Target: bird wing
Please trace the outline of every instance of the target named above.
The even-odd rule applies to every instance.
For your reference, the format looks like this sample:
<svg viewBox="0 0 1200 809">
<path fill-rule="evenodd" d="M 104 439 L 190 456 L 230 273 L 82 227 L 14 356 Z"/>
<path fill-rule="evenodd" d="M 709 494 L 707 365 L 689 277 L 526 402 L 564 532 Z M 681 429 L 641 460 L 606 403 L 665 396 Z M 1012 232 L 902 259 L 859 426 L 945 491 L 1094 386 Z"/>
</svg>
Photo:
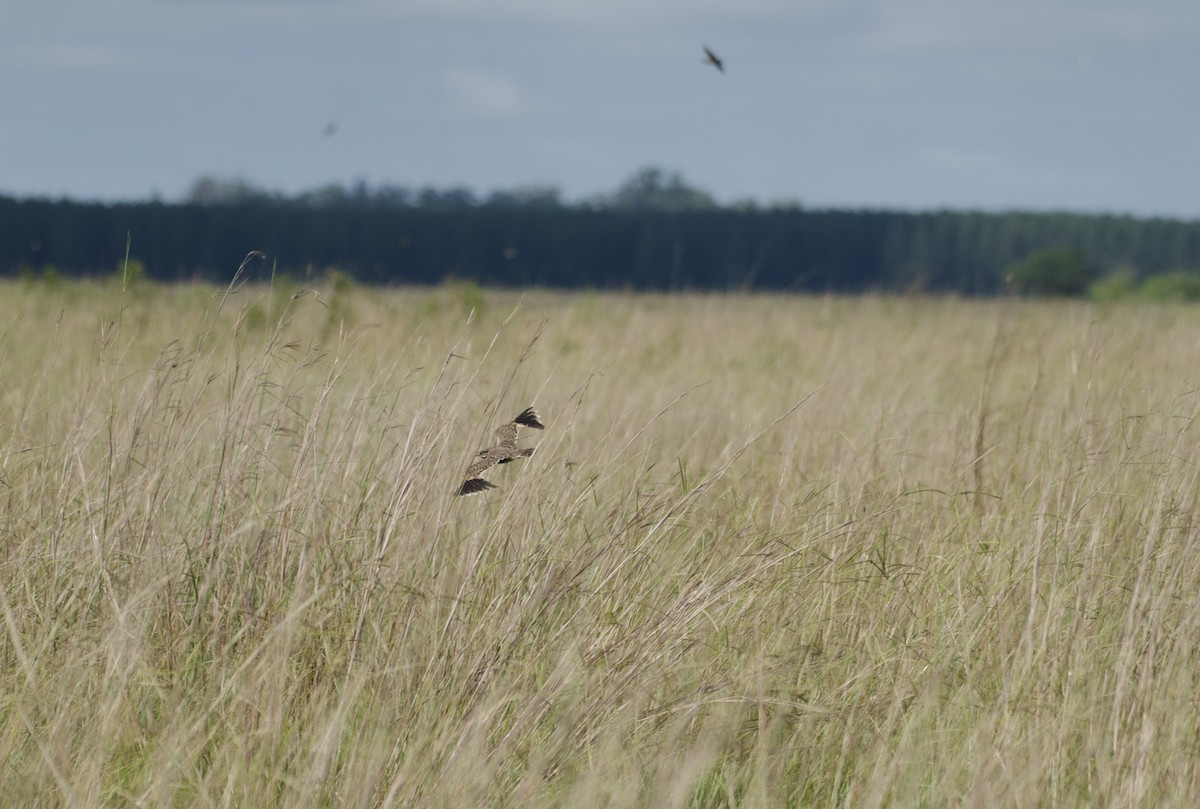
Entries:
<svg viewBox="0 0 1200 809">
<path fill-rule="evenodd" d="M 455 493 L 456 496 L 461 496 L 479 493 L 491 489 L 497 488 L 495 485 L 481 478 L 471 478 L 469 477 L 464 479 L 458 490 Z"/>
<path fill-rule="evenodd" d="M 502 448 L 491 448 L 480 453 L 480 458 L 470 465 L 466 471 L 465 478 L 472 478 L 477 476 L 499 462 L 501 458 L 508 457 L 508 453 L 500 450 Z"/>
</svg>

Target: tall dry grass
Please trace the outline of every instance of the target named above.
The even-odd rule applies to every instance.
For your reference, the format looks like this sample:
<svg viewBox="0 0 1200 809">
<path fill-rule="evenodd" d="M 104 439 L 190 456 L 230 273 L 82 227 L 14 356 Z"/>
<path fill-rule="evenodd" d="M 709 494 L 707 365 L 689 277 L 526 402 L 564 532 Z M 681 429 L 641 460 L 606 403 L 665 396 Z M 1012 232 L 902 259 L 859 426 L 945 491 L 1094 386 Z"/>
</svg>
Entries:
<svg viewBox="0 0 1200 809">
<path fill-rule="evenodd" d="M 1200 312 L 1189 308 L 937 300 L 480 294 L 469 288 L 422 291 L 129 285 L 97 283 L 7 285 L 0 293 L 0 761 L 0 796 L 20 806 L 1190 806 L 1200 798 L 1200 563 L 1196 515 Z M 499 490 L 471 498 L 451 497 L 463 470 L 497 425 L 532 402 L 547 421 L 533 458 L 488 471 Z"/>
</svg>

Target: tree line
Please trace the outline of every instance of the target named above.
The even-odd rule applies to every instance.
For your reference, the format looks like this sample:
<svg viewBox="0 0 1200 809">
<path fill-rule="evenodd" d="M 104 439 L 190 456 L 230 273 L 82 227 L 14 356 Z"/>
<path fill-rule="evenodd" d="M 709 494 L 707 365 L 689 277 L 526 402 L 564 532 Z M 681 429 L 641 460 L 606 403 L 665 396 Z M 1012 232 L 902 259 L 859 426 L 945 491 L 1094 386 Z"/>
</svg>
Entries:
<svg viewBox="0 0 1200 809">
<path fill-rule="evenodd" d="M 926 291 L 993 296 L 1033 277 L 1025 290 L 1066 294 L 1080 290 L 1038 280 L 1039 266 L 1084 285 L 1114 275 L 1136 282 L 1163 273 L 1189 273 L 1200 267 L 1200 222 L 1070 213 L 808 209 L 794 203 L 721 205 L 674 174 L 651 168 L 640 171 L 609 195 L 568 204 L 553 188 L 536 187 L 497 192 L 481 199 L 466 189 L 412 191 L 398 187 L 332 186 L 292 196 L 268 193 L 245 183 L 200 179 L 184 200 L 115 203 L 0 197 L 0 271 L 7 275 L 53 271 L 65 275 L 110 275 L 128 256 L 139 262 L 150 278 L 225 280 L 251 251 L 266 253 L 268 270 L 307 279 L 335 271 L 371 284 L 435 284 L 454 277 L 486 285 L 645 290 Z M 1064 255 L 1072 262 L 1070 272 L 1061 270 Z"/>
</svg>

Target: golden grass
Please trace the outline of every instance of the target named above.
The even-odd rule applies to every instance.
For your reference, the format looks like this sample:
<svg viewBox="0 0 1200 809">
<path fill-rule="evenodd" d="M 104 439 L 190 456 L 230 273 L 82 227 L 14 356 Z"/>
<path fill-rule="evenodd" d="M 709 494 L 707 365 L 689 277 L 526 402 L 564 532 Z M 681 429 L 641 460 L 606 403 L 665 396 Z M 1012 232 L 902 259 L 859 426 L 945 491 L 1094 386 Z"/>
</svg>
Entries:
<svg viewBox="0 0 1200 809">
<path fill-rule="evenodd" d="M 1200 544 L 1196 517 L 1200 312 L 1192 308 L 940 300 L 527 294 L 440 290 L 161 287 L 96 283 L 6 285 L 0 292 L 0 614 L 0 793 L 11 806 L 112 806 L 1189 806 L 1200 800 Z M 463 470 L 497 425 L 533 403 L 547 422 L 534 457 L 490 471 L 499 491 L 455 499 Z"/>
</svg>

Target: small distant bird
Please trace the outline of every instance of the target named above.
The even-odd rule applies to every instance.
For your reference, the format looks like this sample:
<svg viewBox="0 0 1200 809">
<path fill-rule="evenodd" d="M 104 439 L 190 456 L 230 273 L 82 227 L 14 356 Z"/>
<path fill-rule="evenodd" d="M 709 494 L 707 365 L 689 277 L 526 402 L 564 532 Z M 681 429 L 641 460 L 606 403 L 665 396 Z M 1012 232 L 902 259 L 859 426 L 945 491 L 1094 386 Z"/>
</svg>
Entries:
<svg viewBox="0 0 1200 809">
<path fill-rule="evenodd" d="M 706 46 L 702 46 L 703 49 L 706 56 L 704 63 L 711 64 L 717 68 L 720 72 L 724 72 L 723 62 L 713 51 Z"/>
<path fill-rule="evenodd" d="M 323 131 L 324 137 L 330 137 L 336 133 L 338 126 L 335 121 L 329 121 L 326 125 Z"/>
<path fill-rule="evenodd" d="M 533 448 L 517 449 L 517 442 L 519 426 L 542 430 L 544 426 L 534 408 L 530 407 L 523 411 L 510 422 L 502 425 L 495 430 L 494 434 L 500 443 L 496 446 L 481 450 L 477 454 L 477 460 L 469 466 L 464 475 L 464 480 L 454 495 L 460 496 L 478 493 L 497 487 L 481 477 L 482 473 L 497 464 L 508 463 L 519 458 L 529 457 L 535 452 Z"/>
</svg>

